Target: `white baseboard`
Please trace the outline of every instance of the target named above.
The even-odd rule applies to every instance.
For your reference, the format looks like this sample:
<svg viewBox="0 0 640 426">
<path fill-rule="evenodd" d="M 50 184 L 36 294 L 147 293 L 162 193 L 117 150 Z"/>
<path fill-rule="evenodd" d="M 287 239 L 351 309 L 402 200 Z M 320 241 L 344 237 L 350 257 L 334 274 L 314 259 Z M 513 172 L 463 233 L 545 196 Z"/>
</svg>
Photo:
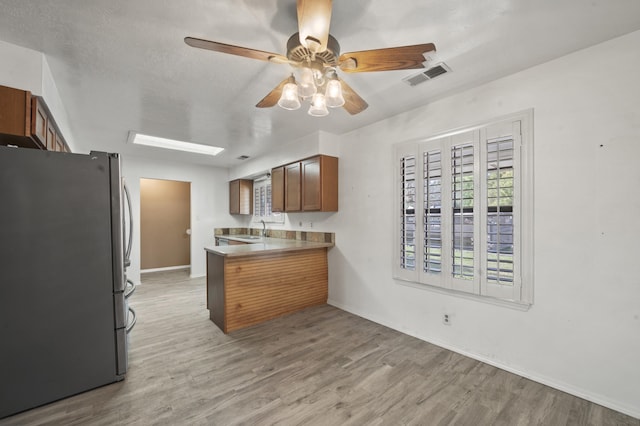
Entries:
<svg viewBox="0 0 640 426">
<path fill-rule="evenodd" d="M 146 269 L 140 271 L 141 274 L 155 272 L 162 272 L 166 271 L 179 270 L 188 269 L 192 266 L 188 265 L 182 265 L 180 266 L 175 266 L 158 268 Z"/>
<path fill-rule="evenodd" d="M 410 330 L 403 329 L 387 321 L 331 299 L 328 299 L 327 304 L 387 327 L 435 345 L 504 370 L 567 393 L 586 400 L 636 418 L 640 419 L 640 408 L 636 407 L 630 407 L 602 396 L 544 376 L 529 373 L 507 365 L 505 365 L 477 354 L 462 350 L 449 344 L 422 336 Z"/>
</svg>

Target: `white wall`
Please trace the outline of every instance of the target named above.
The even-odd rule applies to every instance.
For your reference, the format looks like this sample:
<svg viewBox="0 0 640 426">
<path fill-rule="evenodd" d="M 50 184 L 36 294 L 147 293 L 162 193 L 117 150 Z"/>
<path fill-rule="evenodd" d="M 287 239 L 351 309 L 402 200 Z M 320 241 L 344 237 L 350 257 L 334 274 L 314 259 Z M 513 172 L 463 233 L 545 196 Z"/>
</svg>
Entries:
<svg viewBox="0 0 640 426">
<path fill-rule="evenodd" d="M 229 173 L 229 180 L 241 178 L 246 178 L 256 174 L 269 171 L 274 167 L 319 154 L 334 156 L 338 156 L 340 141 L 340 137 L 326 132 L 318 131 L 288 143 L 281 148 L 259 157 L 248 160 L 232 168 Z"/>
<path fill-rule="evenodd" d="M 2 60 L 0 63 L 0 85 L 31 91 L 32 93 L 39 94 L 42 92 L 42 53 L 21 47 L 2 41 L 0 41 L 0 57 Z"/>
<path fill-rule="evenodd" d="M 638 81 L 640 32 L 635 33 L 567 56 L 344 135 L 340 153 L 340 211 L 325 224 L 336 232 L 337 247 L 330 251 L 330 302 L 347 310 L 440 345 L 445 346 L 640 418 L 640 272 L 637 268 L 640 242 L 640 85 Z M 400 284 L 391 278 L 394 222 L 392 144 L 471 124 L 534 107 L 535 157 L 535 305 L 527 312 Z M 453 314 L 453 325 L 445 326 L 441 320 L 444 311 Z"/>
<path fill-rule="evenodd" d="M 135 221 L 131 262 L 127 275 L 133 278 L 136 283 L 140 282 L 140 178 L 166 179 L 191 182 L 191 277 L 203 276 L 206 274 L 206 260 L 204 247 L 214 245 L 214 227 L 238 226 L 238 220 L 228 213 L 228 169 L 173 162 L 165 162 L 128 156 L 122 159 L 122 173 L 126 181 L 132 197 L 133 216 Z"/>
<path fill-rule="evenodd" d="M 361 316 L 640 418 L 640 272 L 637 268 L 640 242 L 640 86 L 638 82 L 640 31 L 447 98 L 341 136 L 339 172 L 340 212 L 288 215 L 285 228 L 297 228 L 299 220 L 314 222 L 314 229 L 336 232 L 336 246 L 329 251 L 330 303 Z M 393 200 L 393 144 L 492 119 L 534 107 L 535 168 L 535 267 L 534 304 L 528 312 L 428 289 L 406 286 L 392 279 L 393 230 L 395 215 Z M 452 326 L 443 325 L 442 313 L 453 314 Z"/>
</svg>

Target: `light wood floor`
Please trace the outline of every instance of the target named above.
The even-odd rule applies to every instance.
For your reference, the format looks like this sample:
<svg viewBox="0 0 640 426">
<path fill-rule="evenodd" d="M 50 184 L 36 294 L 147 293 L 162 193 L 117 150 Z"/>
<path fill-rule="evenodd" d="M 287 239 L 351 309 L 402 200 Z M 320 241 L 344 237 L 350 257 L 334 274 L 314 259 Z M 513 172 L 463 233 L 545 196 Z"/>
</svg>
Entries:
<svg viewBox="0 0 640 426">
<path fill-rule="evenodd" d="M 640 421 L 389 329 L 329 306 L 313 308 L 226 336 L 209 320 L 205 304 L 204 279 L 189 280 L 185 271 L 147 275 L 133 298 L 132 304 L 138 312 L 138 322 L 131 335 L 130 370 L 125 381 L 107 386 L 1 420 L 0 425 L 232 425 L 236 424 L 257 425 L 527 425 L 640 425 Z"/>
</svg>

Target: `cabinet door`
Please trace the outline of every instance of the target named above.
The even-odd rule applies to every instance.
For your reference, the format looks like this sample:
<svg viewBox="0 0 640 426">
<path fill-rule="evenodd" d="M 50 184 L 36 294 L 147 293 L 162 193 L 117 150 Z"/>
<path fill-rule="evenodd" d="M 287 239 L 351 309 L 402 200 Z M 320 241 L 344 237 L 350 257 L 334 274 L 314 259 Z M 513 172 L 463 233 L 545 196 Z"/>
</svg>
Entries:
<svg viewBox="0 0 640 426">
<path fill-rule="evenodd" d="M 240 182 L 239 180 L 234 180 L 229 183 L 229 214 L 240 214 L 240 192 L 239 188 Z"/>
<path fill-rule="evenodd" d="M 253 181 L 251 180 L 241 179 L 239 182 L 239 213 L 241 214 L 248 215 L 252 214 L 253 198 Z"/>
<path fill-rule="evenodd" d="M 51 151 L 57 151 L 56 138 L 56 132 L 51 122 L 51 119 L 47 124 L 46 142 L 45 149 Z"/>
<path fill-rule="evenodd" d="M 302 172 L 302 211 L 318 211 L 322 209 L 322 204 L 321 161 L 320 157 L 315 157 L 301 162 Z"/>
<path fill-rule="evenodd" d="M 56 131 L 56 151 L 61 152 L 65 152 L 65 144 L 61 136 Z"/>
<path fill-rule="evenodd" d="M 32 103 L 32 127 L 31 129 L 32 137 L 44 147 L 47 147 L 48 119 L 48 116 L 44 108 L 43 103 L 39 99 L 34 97 Z"/>
<path fill-rule="evenodd" d="M 298 162 L 285 166 L 285 211 L 290 212 L 301 211 L 301 164 Z"/>
<path fill-rule="evenodd" d="M 229 214 L 252 214 L 253 186 L 253 181 L 244 179 L 239 179 L 229 182 Z"/>
<path fill-rule="evenodd" d="M 302 161 L 302 211 L 318 211 L 329 212 L 338 211 L 338 158 L 329 156 L 320 155 L 316 157 L 310 158 Z"/>
<path fill-rule="evenodd" d="M 20 137 L 28 137 L 31 133 L 31 96 L 30 92 L 12 88 L 0 85 L 0 133 L 4 135 L 10 135 Z"/>
<path fill-rule="evenodd" d="M 284 171 L 284 167 L 279 167 L 271 170 L 271 181 L 272 189 L 271 193 L 272 201 L 272 212 L 284 212 L 285 205 L 284 200 L 285 200 Z"/>
</svg>

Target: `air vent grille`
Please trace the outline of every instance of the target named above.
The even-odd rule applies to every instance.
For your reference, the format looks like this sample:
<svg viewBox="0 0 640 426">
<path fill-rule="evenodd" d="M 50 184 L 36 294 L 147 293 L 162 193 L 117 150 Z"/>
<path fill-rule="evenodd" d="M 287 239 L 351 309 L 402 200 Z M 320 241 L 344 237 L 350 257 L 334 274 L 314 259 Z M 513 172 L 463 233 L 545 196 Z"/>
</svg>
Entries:
<svg viewBox="0 0 640 426">
<path fill-rule="evenodd" d="M 404 82 L 411 86 L 415 86 L 424 82 L 432 79 L 452 71 L 449 67 L 444 63 L 440 63 L 426 70 L 414 75 L 402 79 Z"/>
</svg>

